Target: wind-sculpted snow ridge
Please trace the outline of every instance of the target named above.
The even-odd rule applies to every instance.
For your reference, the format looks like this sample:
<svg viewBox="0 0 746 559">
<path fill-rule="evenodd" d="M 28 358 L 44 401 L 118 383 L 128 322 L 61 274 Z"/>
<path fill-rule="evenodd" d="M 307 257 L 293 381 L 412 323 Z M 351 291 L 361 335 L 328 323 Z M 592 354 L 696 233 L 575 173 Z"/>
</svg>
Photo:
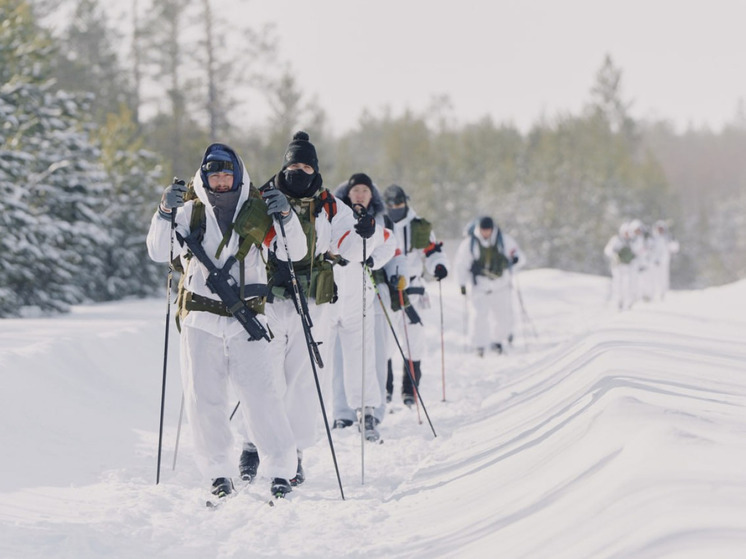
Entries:
<svg viewBox="0 0 746 559">
<path fill-rule="evenodd" d="M 430 342 L 421 391 L 438 436 L 397 398 L 380 428 L 385 445 L 365 445 L 365 485 L 361 484 L 360 436 L 355 428 L 332 432 L 347 499 L 341 500 L 325 438 L 304 455 L 307 480 L 287 502 L 268 508 L 269 480 L 262 478 L 214 512 L 204 509 L 207 487 L 193 466 L 188 424 L 182 431 L 176 470 L 172 470 L 180 394 L 176 365 L 178 337 L 173 340 L 161 485 L 154 486 L 162 354 L 163 303 L 152 301 L 79 308 L 69 318 L 0 322 L 0 334 L 13 333 L 13 349 L 0 345 L 0 364 L 14 397 L 2 390 L 0 417 L 4 444 L 0 492 L 0 558 L 50 558 L 151 557 L 178 558 L 298 557 L 709 558 L 746 557 L 746 317 L 746 282 L 700 291 L 670 293 L 666 301 L 638 305 L 631 312 L 618 313 L 606 304 L 607 279 L 550 270 L 533 270 L 518 277 L 526 313 L 520 312 L 515 344 L 506 355 L 474 356 L 463 334 L 464 305 L 455 283 L 444 282 L 446 401 L 442 401 L 437 287 L 431 291 L 432 310 L 425 320 Z M 61 469 L 46 480 L 44 471 Z"/>
</svg>

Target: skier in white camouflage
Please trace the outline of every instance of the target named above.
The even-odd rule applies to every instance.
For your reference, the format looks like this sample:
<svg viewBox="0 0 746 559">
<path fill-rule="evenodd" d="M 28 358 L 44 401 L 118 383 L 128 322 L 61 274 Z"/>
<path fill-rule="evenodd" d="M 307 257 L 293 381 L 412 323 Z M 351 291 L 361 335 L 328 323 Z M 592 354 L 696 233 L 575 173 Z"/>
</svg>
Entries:
<svg viewBox="0 0 746 559">
<path fill-rule="evenodd" d="M 525 257 L 513 237 L 502 232 L 491 217 L 483 216 L 467 227 L 467 235 L 458 247 L 455 268 L 462 295 L 467 296 L 467 286 L 469 286 L 472 315 L 470 335 L 478 356 L 482 357 L 488 347 L 500 355 L 513 340 L 514 315 L 513 304 L 513 273 L 525 265 Z"/>
<path fill-rule="evenodd" d="M 361 263 L 350 262 L 338 257 L 334 267 L 335 281 L 339 288 L 339 300 L 335 305 L 332 327 L 333 369 L 332 381 L 333 395 L 332 415 L 335 429 L 341 429 L 352 425 L 356 421 L 363 421 L 366 440 L 379 441 L 377 426 L 381 421 L 385 405 L 386 363 L 388 356 L 387 332 L 381 332 L 376 319 L 379 306 L 371 279 Z M 374 216 L 377 222 L 376 227 L 382 229 L 384 241 L 374 249 L 367 251 L 367 267 L 371 274 L 377 274 L 395 254 L 397 247 L 393 232 L 385 227 L 385 207 L 378 190 L 368 175 L 364 173 L 355 173 L 335 191 L 335 197 L 357 211 Z M 363 329 L 365 334 L 365 346 L 363 350 Z M 365 315 L 365 330 L 363 326 L 363 315 Z M 366 367 L 363 372 L 363 355 Z M 365 405 L 361 403 L 364 395 Z M 366 305 L 363 310 L 363 298 Z"/>
<path fill-rule="evenodd" d="M 316 150 L 307 133 L 299 131 L 294 136 L 285 153 L 281 170 L 259 190 L 277 189 L 287 196 L 293 210 L 300 220 L 308 242 L 308 249 L 305 258 L 293 262 L 294 273 L 307 301 L 307 311 L 312 324 L 311 333 L 323 365 L 329 362 L 331 306 L 338 300 L 331 261 L 337 255 L 351 262 L 363 262 L 363 238 L 367 239 L 367 250 L 372 251 L 383 242 L 383 230 L 376 227 L 373 216 L 356 218 L 350 207 L 337 201 L 331 192 L 323 186 Z M 302 464 L 303 450 L 315 444 L 319 437 L 318 422 L 322 419 L 309 352 L 309 344 L 295 304 L 289 269 L 281 254 L 270 251 L 268 266 L 270 293 L 266 312 L 274 337 L 271 349 L 273 357 L 280 365 L 282 372 L 279 378 L 284 394 L 284 405 L 294 436 L 297 453 L 297 472 L 289 481 L 292 487 L 304 482 L 306 474 Z M 242 478 L 251 479 L 255 475 L 259 458 L 253 445 L 247 440 L 239 464 Z M 325 386 L 326 367 L 318 366 L 317 372 L 321 386 Z"/>
<path fill-rule="evenodd" d="M 384 192 L 384 199 L 387 209 L 387 215 L 392 220 L 398 248 L 401 253 L 401 259 L 394 259 L 385 266 L 393 292 L 392 297 L 401 297 L 405 304 L 403 311 L 398 311 L 398 336 L 402 343 L 407 361 L 403 364 L 401 394 L 403 403 L 411 408 L 415 403 L 416 394 L 422 375 L 422 361 L 427 349 L 422 314 L 430 305 L 425 283 L 425 275 L 441 282 L 448 274 L 448 260 L 442 248 L 442 242 L 438 242 L 429 222 L 419 216 L 408 204 L 409 197 L 401 186 L 392 184 Z M 393 372 L 389 384 L 393 392 Z M 412 377 L 415 383 L 413 387 Z"/>
<path fill-rule="evenodd" d="M 184 271 L 179 295 L 181 324 L 181 373 L 186 415 L 193 434 L 193 443 L 199 470 L 212 482 L 212 494 L 222 498 L 234 491 L 230 472 L 234 471 L 233 438 L 229 417 L 236 401 L 241 401 L 240 412 L 233 418 L 244 430 L 250 432 L 261 454 L 265 474 L 272 479 L 271 493 L 283 497 L 285 487 L 296 470 L 296 455 L 293 434 L 274 380 L 280 373 L 272 354 L 269 339 L 248 339 L 247 332 L 227 306 L 208 286 L 209 266 L 217 267 L 255 315 L 257 321 L 266 331 L 267 321 L 263 313 L 267 282 L 263 252 L 269 247 L 286 258 L 283 244 L 277 246 L 272 216 L 284 223 L 291 259 L 300 259 L 306 253 L 306 241 L 301 224 L 284 195 L 280 191 L 266 192 L 263 197 L 253 188 L 243 163 L 231 148 L 223 144 L 212 144 L 207 149 L 192 182 L 196 197 L 185 202 L 186 186 L 177 182 L 165 189 L 159 208 L 152 219 L 146 242 L 150 256 L 156 262 L 168 262 L 173 246 Z M 199 260 L 196 250 L 201 246 L 210 263 Z"/>
</svg>

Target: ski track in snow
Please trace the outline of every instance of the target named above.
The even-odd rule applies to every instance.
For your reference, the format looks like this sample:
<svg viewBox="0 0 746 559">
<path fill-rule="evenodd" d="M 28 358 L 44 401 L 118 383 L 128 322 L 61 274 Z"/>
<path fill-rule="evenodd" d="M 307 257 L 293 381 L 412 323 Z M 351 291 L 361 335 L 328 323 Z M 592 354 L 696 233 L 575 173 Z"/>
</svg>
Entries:
<svg viewBox="0 0 746 559">
<path fill-rule="evenodd" d="M 0 369 L 4 385 L 0 397 L 0 558 L 175 558 L 306 557 L 699 558 L 746 557 L 746 281 L 707 290 L 669 293 L 665 302 L 640 303 L 630 312 L 618 313 L 607 303 L 608 279 L 553 270 L 530 270 L 517 276 L 527 313 L 516 303 L 516 341 L 506 355 L 473 356 L 464 339 L 464 300 L 451 277 L 443 282 L 446 402 L 442 397 L 438 286 L 430 290 L 432 309 L 425 315 L 430 350 L 423 364 L 422 395 L 438 436 L 434 438 L 424 414 L 403 407 L 397 396 L 380 429 L 384 443 L 364 447 L 364 485 L 362 478 L 360 436 L 355 427 L 332 432 L 346 498 L 342 501 L 325 433 L 304 456 L 307 482 L 273 507 L 268 507 L 269 479 L 261 478 L 215 511 L 205 508 L 209 488 L 193 466 L 188 424 L 182 430 L 176 470 L 172 470 L 180 397 L 177 332 L 171 329 L 161 483 L 155 483 L 166 302 L 154 300 L 76 307 L 72 314 L 53 319 L 0 320 Z"/>
</svg>

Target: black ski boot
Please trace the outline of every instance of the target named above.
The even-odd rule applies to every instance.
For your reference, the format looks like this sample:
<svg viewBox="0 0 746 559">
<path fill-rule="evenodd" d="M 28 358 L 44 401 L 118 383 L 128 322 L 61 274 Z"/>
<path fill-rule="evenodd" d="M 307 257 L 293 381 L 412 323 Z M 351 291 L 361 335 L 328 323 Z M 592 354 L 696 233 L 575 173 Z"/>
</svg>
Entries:
<svg viewBox="0 0 746 559">
<path fill-rule="evenodd" d="M 503 347 L 501 343 L 497 342 L 491 344 L 491 349 L 499 354 L 503 354 Z"/>
<path fill-rule="evenodd" d="M 234 488 L 231 478 L 220 477 L 213 480 L 212 486 L 211 493 L 219 498 L 223 498 L 229 495 L 233 492 Z"/>
<path fill-rule="evenodd" d="M 389 403 L 391 402 L 393 393 L 393 375 L 392 360 L 388 358 L 387 365 L 386 393 L 386 402 Z"/>
<path fill-rule="evenodd" d="M 239 466 L 239 470 L 241 479 L 249 483 L 252 483 L 256 477 L 260 461 L 258 451 L 253 443 L 248 442 L 245 443 L 240 457 Z"/>
<path fill-rule="evenodd" d="M 295 476 L 289 480 L 290 485 L 294 487 L 301 485 L 305 481 L 305 477 L 304 470 L 302 464 L 302 451 L 298 451 L 298 460 L 297 471 Z"/>
<path fill-rule="evenodd" d="M 332 429 L 344 429 L 344 428 L 352 426 L 353 422 L 352 420 L 346 419 L 335 419 L 333 425 Z"/>
<path fill-rule="evenodd" d="M 404 369 L 402 383 L 402 397 L 403 403 L 409 407 L 412 407 L 415 403 L 414 391 L 410 377 L 409 362 L 404 363 Z M 421 376 L 421 361 L 412 361 L 413 368 L 414 370 L 415 388 L 419 388 L 419 384 Z"/>
<path fill-rule="evenodd" d="M 271 485 L 271 495 L 276 499 L 284 498 L 287 494 L 291 492 L 292 490 L 291 484 L 286 480 L 281 478 L 273 478 Z"/>
<path fill-rule="evenodd" d="M 376 426 L 378 422 L 374 416 L 372 407 L 365 407 L 365 414 L 363 418 L 363 422 L 364 436 L 367 441 L 376 442 L 380 439 L 380 433 L 377 431 Z M 358 428 L 360 431 L 361 410 L 357 409 L 358 421 Z"/>
</svg>

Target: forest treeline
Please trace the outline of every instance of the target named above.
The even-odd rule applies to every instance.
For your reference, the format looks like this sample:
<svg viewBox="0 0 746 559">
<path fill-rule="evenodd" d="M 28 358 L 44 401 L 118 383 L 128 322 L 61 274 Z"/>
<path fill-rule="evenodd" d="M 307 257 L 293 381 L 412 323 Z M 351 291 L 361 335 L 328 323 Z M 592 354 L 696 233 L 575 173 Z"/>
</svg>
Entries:
<svg viewBox="0 0 746 559">
<path fill-rule="evenodd" d="M 594 274 L 609 273 L 601 249 L 623 221 L 637 217 L 647 224 L 665 218 L 682 247 L 672 264 L 673 288 L 694 288 L 727 283 L 746 276 L 746 112 L 734 110 L 733 121 L 719 132 L 692 128 L 680 134 L 668 122 L 634 120 L 623 92 L 623 73 L 608 55 L 602 58 L 581 112 L 540 118 L 527 133 L 488 118 L 461 124 L 453 116 L 447 97 L 398 114 L 363 112 L 355 128 L 333 136 L 323 101 L 307 94 L 288 63 L 279 60 L 272 28 L 240 29 L 214 10 L 211 0 L 130 0 L 128 20 L 114 25 L 98 0 L 0 0 L 0 116 L 0 220 L 0 317 L 63 310 L 73 304 L 152 295 L 164 284 L 165 270 L 148 259 L 143 241 L 161 192 L 174 176 L 192 176 L 209 141 L 222 141 L 234 146 L 244 159 L 255 184 L 261 184 L 279 169 L 286 145 L 296 129 L 307 130 L 318 150 L 324 183 L 332 190 L 355 172 L 367 172 L 381 188 L 396 182 L 407 190 L 417 211 L 432 221 L 439 238 L 459 238 L 465 225 L 477 215 L 489 214 L 522 245 L 531 267 L 549 267 Z M 261 95 L 272 112 L 260 126 L 245 127 L 237 116 L 245 102 L 243 92 Z M 63 23 L 51 26 L 49 14 L 66 13 Z M 236 51 L 244 62 L 236 71 Z"/>
</svg>

